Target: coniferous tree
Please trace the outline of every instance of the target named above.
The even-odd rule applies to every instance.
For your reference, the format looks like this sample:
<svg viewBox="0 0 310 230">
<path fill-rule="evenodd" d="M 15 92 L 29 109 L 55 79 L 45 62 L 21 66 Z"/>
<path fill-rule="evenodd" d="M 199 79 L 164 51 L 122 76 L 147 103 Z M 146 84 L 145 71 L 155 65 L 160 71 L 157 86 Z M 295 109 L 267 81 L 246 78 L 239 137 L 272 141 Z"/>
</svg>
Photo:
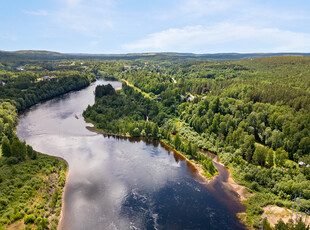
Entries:
<svg viewBox="0 0 310 230">
<path fill-rule="evenodd" d="M 10 144 L 8 139 L 6 138 L 8 137 L 4 137 L 2 141 L 2 155 L 5 157 L 11 157 L 12 155 Z"/>
</svg>

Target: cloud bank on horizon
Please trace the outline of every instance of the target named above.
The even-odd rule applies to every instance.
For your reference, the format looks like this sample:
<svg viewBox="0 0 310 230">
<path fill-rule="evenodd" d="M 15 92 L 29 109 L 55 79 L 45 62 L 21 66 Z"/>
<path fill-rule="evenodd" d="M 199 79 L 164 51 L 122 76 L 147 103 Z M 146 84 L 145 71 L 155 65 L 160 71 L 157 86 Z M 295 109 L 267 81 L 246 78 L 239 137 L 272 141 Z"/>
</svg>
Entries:
<svg viewBox="0 0 310 230">
<path fill-rule="evenodd" d="M 172 0 L 168 1 L 160 0 L 150 2 L 138 0 L 129 1 L 119 0 L 48 0 L 44 1 L 36 0 L 29 1 L 3 0 L 0 4 L 0 50 L 23 50 L 27 49 L 46 50 L 75 53 L 119 53 L 142 52 L 186 52 L 197 53 L 250 52 L 310 52 L 310 2 L 306 0 L 298 0 L 294 1 L 286 0 L 281 1 L 253 0 Z"/>
</svg>

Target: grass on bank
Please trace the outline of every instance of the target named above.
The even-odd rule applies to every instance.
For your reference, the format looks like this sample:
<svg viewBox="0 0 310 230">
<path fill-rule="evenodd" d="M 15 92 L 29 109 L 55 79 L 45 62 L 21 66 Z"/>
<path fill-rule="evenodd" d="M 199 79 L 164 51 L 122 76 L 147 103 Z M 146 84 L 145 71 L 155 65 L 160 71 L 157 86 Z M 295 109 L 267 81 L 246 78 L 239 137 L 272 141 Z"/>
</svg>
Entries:
<svg viewBox="0 0 310 230">
<path fill-rule="evenodd" d="M 62 203 L 62 191 L 65 184 L 67 166 L 65 162 L 54 157 L 38 153 L 37 154 L 37 158 L 33 160 L 27 159 L 17 164 L 8 164 L 5 157 L 0 157 L 0 229 L 46 229 L 57 229 Z"/>
</svg>

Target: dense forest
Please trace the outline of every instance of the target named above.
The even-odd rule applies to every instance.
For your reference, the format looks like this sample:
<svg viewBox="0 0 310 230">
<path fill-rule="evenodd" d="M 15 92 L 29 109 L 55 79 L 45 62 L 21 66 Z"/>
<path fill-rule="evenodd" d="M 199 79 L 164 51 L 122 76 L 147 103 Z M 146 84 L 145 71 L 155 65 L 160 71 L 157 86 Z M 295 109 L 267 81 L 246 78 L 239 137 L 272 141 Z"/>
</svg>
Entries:
<svg viewBox="0 0 310 230">
<path fill-rule="evenodd" d="M 125 63 L 122 70 L 115 68 L 116 72 L 106 74 L 124 82 L 122 91 L 116 92 L 109 86 L 96 88 L 96 104 L 86 109 L 83 116 L 96 123 L 96 128 L 104 132 L 134 136 L 143 136 L 157 138 L 162 140 L 191 159 L 202 164 L 208 177 L 217 174 L 212 164 L 198 149 L 209 150 L 219 155 L 220 159 L 231 171 L 235 179 L 255 194 L 247 200 L 246 223 L 257 228 L 262 224 L 261 215 L 265 206 L 270 205 L 292 208 L 294 195 L 302 193 L 303 198 L 300 203 L 300 212 L 306 212 L 310 207 L 310 142 L 310 57 L 285 56 L 283 57 L 268 57 L 259 59 L 218 62 L 204 61 L 162 62 L 145 62 L 138 60 Z"/>
</svg>

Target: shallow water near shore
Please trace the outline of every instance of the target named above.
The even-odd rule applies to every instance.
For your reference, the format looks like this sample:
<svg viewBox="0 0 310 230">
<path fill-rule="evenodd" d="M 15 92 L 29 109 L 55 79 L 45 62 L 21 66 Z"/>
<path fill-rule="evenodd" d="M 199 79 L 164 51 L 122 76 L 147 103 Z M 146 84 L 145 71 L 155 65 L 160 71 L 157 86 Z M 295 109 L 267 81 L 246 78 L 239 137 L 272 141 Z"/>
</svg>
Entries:
<svg viewBox="0 0 310 230">
<path fill-rule="evenodd" d="M 227 178 L 228 173 L 222 166 L 218 165 L 221 174 L 213 181 L 209 183 L 203 183 L 195 169 L 175 153 L 156 141 L 146 139 L 113 137 L 104 135 L 89 131 L 86 127 L 91 125 L 84 122 L 82 112 L 88 105 L 94 103 L 94 92 L 96 85 L 110 83 L 116 88 L 121 86 L 121 82 L 114 82 L 99 80 L 90 86 L 77 92 L 72 92 L 49 101 L 34 106 L 20 116 L 17 128 L 17 133 L 20 139 L 24 140 L 36 150 L 47 154 L 64 158 L 69 163 L 69 172 L 64 199 L 63 217 L 60 224 L 60 229 L 82 230 L 87 229 L 245 229 L 236 217 L 236 213 L 245 210 L 237 199 L 236 194 L 226 190 L 222 184 Z"/>
</svg>

